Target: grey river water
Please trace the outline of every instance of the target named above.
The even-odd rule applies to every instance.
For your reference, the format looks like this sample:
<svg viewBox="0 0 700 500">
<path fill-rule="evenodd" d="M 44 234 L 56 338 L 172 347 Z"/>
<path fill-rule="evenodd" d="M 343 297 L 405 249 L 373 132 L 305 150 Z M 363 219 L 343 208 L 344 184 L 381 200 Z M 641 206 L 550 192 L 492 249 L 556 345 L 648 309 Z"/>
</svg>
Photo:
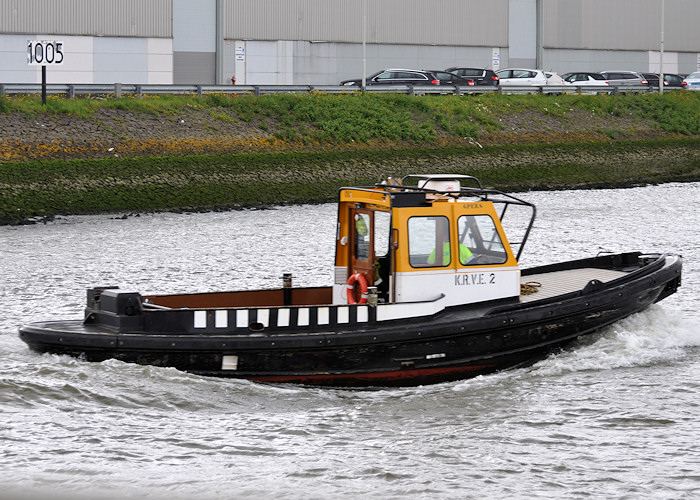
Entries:
<svg viewBox="0 0 700 500">
<path fill-rule="evenodd" d="M 602 251 L 666 251 L 685 255 L 683 285 L 676 295 L 532 366 L 458 382 L 414 388 L 355 391 L 268 385 L 195 376 L 173 370 L 115 362 L 89 363 L 66 357 L 31 353 L 17 336 L 18 325 L 33 320 L 82 317 L 86 287 L 109 284 L 150 293 L 186 292 L 279 286 L 282 272 L 293 272 L 296 286 L 331 284 L 335 205 L 296 206 L 222 213 L 65 217 L 46 224 L 0 228 L 0 498 L 146 498 L 150 499 L 327 498 L 568 498 L 691 499 L 700 495 L 700 183 L 607 190 L 536 192 L 521 194 L 538 205 L 538 221 L 520 264 L 525 266 L 587 256 Z"/>
</svg>

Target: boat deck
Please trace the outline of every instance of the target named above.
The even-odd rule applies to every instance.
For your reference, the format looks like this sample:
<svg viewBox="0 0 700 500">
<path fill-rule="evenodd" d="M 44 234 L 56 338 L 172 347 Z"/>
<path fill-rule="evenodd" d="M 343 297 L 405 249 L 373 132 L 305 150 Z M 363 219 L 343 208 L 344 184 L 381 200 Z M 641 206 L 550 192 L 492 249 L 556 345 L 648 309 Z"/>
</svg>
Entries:
<svg viewBox="0 0 700 500">
<path fill-rule="evenodd" d="M 521 277 L 521 284 L 534 283 L 538 283 L 542 286 L 537 287 L 537 292 L 520 296 L 520 302 L 529 302 L 548 298 L 559 295 L 577 291 L 583 289 L 588 282 L 595 279 L 605 283 L 628 274 L 627 272 L 606 269 L 592 268 L 582 268 L 546 273 L 529 275 Z"/>
</svg>

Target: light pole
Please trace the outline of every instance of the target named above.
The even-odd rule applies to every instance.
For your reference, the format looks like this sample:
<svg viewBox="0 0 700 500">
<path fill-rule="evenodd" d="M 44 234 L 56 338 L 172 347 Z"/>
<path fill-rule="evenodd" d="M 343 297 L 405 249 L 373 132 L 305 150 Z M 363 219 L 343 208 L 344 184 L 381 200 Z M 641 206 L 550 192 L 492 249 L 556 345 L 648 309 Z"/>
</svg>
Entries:
<svg viewBox="0 0 700 500">
<path fill-rule="evenodd" d="M 215 85 L 221 85 L 225 83 L 224 70 L 224 56 L 223 52 L 224 48 L 224 18 L 224 4 L 223 0 L 217 0 L 215 4 L 215 34 L 216 38 L 215 49 Z"/>
<path fill-rule="evenodd" d="M 659 84 L 659 94 L 662 95 L 663 94 L 664 82 L 663 56 L 664 52 L 664 8 L 665 0 L 661 0 L 661 25 L 660 48 L 660 61 Z"/>
<path fill-rule="evenodd" d="M 367 13 L 367 0 L 362 0 L 362 92 L 364 92 L 366 84 L 366 35 Z"/>
</svg>

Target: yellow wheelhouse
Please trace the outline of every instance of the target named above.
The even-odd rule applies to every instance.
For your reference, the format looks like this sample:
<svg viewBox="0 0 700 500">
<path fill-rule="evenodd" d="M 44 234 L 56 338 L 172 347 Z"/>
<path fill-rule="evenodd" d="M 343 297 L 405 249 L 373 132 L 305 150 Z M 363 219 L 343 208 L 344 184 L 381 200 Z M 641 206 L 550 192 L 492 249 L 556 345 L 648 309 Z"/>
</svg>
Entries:
<svg viewBox="0 0 700 500">
<path fill-rule="evenodd" d="M 378 304 L 392 304 L 440 301 L 442 307 L 517 296 L 520 292 L 520 273 L 517 260 L 506 237 L 496 205 L 521 205 L 531 208 L 534 218 L 534 206 L 503 193 L 485 189 L 471 176 L 449 175 L 407 176 L 399 182 L 386 182 L 370 188 L 344 188 L 340 190 L 333 304 L 356 303 L 358 291 L 351 278 L 359 274 L 368 285 L 370 297 L 375 296 Z M 460 185 L 464 181 L 477 183 L 476 187 L 464 188 Z"/>
</svg>

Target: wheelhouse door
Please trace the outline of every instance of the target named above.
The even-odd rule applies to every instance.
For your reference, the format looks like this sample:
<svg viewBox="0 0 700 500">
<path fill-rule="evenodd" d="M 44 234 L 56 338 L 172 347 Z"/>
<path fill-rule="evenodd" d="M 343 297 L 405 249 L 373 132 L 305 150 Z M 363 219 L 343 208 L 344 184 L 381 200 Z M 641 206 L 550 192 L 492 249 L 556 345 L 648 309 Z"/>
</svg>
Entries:
<svg viewBox="0 0 700 500">
<path fill-rule="evenodd" d="M 374 211 L 352 208 L 350 216 L 352 223 L 350 247 L 350 275 L 357 273 L 362 274 L 366 279 L 368 286 L 372 286 L 374 281 L 373 276 L 373 271 L 375 259 L 374 250 Z"/>
<path fill-rule="evenodd" d="M 377 287 L 378 296 L 380 301 L 390 301 L 393 276 L 393 263 L 391 247 L 391 215 L 389 211 L 373 210 L 361 208 L 350 208 L 350 219 L 352 226 L 350 232 L 349 259 L 349 276 L 359 272 L 365 278 L 367 285 Z"/>
</svg>

